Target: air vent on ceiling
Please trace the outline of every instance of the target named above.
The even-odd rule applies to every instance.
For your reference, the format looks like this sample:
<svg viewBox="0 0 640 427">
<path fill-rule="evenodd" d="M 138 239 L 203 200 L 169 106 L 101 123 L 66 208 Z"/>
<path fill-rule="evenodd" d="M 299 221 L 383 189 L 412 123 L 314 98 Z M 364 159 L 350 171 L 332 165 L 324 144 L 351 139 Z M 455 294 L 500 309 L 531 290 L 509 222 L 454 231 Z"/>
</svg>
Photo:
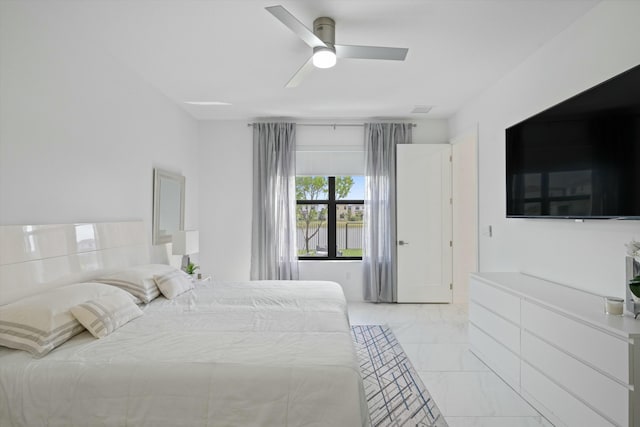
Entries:
<svg viewBox="0 0 640 427">
<path fill-rule="evenodd" d="M 422 105 L 416 105 L 412 111 L 410 112 L 413 114 L 426 114 L 430 112 L 433 107 L 432 106 Z"/>
</svg>

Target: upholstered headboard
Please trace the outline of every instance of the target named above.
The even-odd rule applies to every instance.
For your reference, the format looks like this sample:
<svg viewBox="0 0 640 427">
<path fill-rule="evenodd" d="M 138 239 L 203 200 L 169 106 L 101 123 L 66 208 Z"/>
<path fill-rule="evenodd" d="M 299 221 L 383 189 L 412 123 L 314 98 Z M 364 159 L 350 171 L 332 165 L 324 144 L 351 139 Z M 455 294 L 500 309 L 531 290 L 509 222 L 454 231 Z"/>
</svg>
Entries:
<svg viewBox="0 0 640 427">
<path fill-rule="evenodd" d="M 48 289 L 97 277 L 106 272 L 130 266 L 149 263 L 150 249 L 147 239 L 147 229 L 142 221 L 125 222 L 37 225 L 20 225 L 0 226 L 0 306 Z"/>
</svg>

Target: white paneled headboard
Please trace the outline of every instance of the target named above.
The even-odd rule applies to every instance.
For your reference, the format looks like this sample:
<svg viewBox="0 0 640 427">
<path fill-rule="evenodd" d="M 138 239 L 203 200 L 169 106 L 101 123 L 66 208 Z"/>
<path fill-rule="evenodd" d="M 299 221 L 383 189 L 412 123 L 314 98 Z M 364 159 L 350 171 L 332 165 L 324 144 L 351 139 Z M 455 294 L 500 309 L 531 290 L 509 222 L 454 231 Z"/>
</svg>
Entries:
<svg viewBox="0 0 640 427">
<path fill-rule="evenodd" d="M 0 305 L 6 304 L 27 296 L 36 294 L 44 290 L 67 284 L 89 280 L 107 272 L 134 265 L 149 263 L 150 249 L 147 239 L 147 229 L 143 221 L 124 222 L 38 225 L 18 225 L 0 226 Z"/>
</svg>

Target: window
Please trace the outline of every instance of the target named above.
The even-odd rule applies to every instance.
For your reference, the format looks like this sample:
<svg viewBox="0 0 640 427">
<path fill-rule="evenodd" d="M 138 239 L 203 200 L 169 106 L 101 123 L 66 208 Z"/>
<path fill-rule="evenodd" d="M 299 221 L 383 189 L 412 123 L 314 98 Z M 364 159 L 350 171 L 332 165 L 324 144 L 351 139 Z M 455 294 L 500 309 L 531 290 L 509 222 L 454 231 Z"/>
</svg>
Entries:
<svg viewBox="0 0 640 427">
<path fill-rule="evenodd" d="M 364 201 L 364 176 L 297 176 L 296 180 L 297 216 L 297 236 L 298 258 L 315 260 L 324 259 L 335 260 L 362 259 L 363 229 Z"/>
</svg>

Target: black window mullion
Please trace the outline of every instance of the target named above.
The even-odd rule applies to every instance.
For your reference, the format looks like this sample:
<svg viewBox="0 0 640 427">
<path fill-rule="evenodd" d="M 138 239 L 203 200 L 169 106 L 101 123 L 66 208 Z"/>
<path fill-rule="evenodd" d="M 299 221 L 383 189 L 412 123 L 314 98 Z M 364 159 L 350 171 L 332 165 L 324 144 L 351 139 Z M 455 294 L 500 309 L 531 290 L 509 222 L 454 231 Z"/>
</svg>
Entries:
<svg viewBox="0 0 640 427">
<path fill-rule="evenodd" d="M 336 253 L 336 209 L 335 186 L 335 177 L 328 177 L 328 190 L 329 195 L 328 212 L 328 257 L 331 259 L 335 259 L 337 254 Z"/>
</svg>

